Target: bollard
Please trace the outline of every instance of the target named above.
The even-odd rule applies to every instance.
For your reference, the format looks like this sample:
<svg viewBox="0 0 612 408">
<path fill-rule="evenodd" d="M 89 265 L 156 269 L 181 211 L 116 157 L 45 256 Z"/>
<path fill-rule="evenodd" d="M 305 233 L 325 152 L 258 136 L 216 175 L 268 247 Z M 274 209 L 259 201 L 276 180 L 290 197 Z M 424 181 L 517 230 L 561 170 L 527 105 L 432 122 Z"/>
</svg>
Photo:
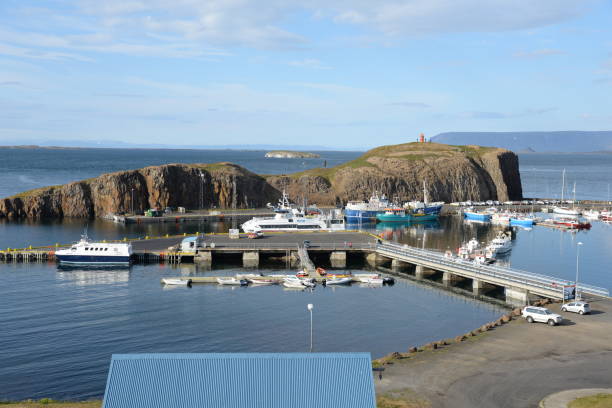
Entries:
<svg viewBox="0 0 612 408">
<path fill-rule="evenodd" d="M 31 245 L 28 247 L 30 251 L 31 249 L 32 251 L 32 246 Z"/>
<path fill-rule="evenodd" d="M 127 240 L 127 238 L 125 237 L 123 237 L 123 241 L 126 242 Z"/>
<path fill-rule="evenodd" d="M 168 232 L 167 234 L 166 232 L 165 237 L 168 238 L 169 236 Z"/>
<path fill-rule="evenodd" d="M 183 233 L 183 236 L 186 236 L 186 233 Z"/>
<path fill-rule="evenodd" d="M 55 246 L 56 248 L 59 247 L 59 243 L 55 243 Z"/>
<path fill-rule="evenodd" d="M 145 240 L 148 240 L 149 238 L 149 236 L 145 236 Z"/>
</svg>

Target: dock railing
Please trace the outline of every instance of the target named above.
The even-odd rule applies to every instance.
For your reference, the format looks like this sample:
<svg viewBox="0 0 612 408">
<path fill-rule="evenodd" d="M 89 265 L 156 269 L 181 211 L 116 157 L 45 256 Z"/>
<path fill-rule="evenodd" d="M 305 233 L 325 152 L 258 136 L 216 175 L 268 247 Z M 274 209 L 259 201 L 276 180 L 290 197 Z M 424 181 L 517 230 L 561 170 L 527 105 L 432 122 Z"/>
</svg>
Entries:
<svg viewBox="0 0 612 408">
<path fill-rule="evenodd" d="M 556 277 L 531 272 L 513 268 L 490 265 L 477 264 L 473 262 L 456 257 L 450 258 L 439 252 L 411 247 L 394 243 L 387 242 L 377 245 L 376 251 L 382 255 L 396 255 L 403 258 L 447 267 L 450 269 L 467 271 L 467 275 L 475 276 L 491 277 L 500 280 L 517 283 L 550 291 L 555 291 L 559 292 L 560 297 L 563 298 L 563 286 L 574 285 L 575 282 Z M 602 296 L 609 296 L 609 289 L 581 283 L 578 286 L 578 292 Z"/>
</svg>

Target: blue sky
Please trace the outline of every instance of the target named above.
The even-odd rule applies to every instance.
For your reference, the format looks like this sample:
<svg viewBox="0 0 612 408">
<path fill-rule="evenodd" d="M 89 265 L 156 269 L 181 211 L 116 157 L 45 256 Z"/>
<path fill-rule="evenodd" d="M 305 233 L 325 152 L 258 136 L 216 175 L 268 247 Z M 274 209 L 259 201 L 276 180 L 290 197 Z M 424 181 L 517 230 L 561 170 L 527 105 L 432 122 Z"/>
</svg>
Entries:
<svg viewBox="0 0 612 408">
<path fill-rule="evenodd" d="M 0 4 L 0 144 L 43 143 L 56 140 L 198 145 L 257 144 L 312 144 L 343 148 L 362 148 L 414 140 L 421 131 L 430 136 L 447 131 L 612 130 L 612 6 L 609 1 L 587 0 L 327 0 L 37 0 L 3 0 Z"/>
</svg>

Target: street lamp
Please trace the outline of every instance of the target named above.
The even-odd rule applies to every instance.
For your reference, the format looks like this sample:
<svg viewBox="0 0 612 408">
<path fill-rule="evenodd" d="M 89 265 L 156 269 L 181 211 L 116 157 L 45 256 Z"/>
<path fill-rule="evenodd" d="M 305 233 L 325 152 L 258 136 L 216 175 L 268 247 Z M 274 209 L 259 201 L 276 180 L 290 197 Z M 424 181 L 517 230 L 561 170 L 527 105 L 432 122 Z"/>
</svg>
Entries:
<svg viewBox="0 0 612 408">
<path fill-rule="evenodd" d="M 131 214 L 134 215 L 134 188 L 132 188 L 131 191 Z"/>
<path fill-rule="evenodd" d="M 200 177 L 200 209 L 202 209 L 204 205 L 203 190 L 204 178 L 204 174 L 201 172 L 199 173 Z"/>
<path fill-rule="evenodd" d="M 307 309 L 310 313 L 310 352 L 313 352 L 313 314 L 312 312 L 313 308 L 313 304 L 308 304 L 307 307 Z"/>
<path fill-rule="evenodd" d="M 575 300 L 580 300 L 580 298 L 578 292 L 579 269 L 579 254 L 580 248 L 583 244 L 582 242 L 578 242 L 577 244 L 576 263 L 576 270 L 575 289 Z"/>
</svg>

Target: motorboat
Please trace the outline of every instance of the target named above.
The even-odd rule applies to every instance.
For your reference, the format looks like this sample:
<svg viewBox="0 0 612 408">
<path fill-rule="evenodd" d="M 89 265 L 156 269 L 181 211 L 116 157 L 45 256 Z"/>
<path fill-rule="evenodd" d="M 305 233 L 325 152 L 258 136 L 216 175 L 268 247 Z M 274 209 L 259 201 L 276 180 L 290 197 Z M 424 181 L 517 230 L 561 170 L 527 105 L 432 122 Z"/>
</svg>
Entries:
<svg viewBox="0 0 612 408">
<path fill-rule="evenodd" d="M 559 218 L 552 221 L 554 225 L 559 226 L 570 229 L 591 229 L 591 224 L 587 222 L 583 222 L 577 219 L 569 217 Z"/>
<path fill-rule="evenodd" d="M 164 285 L 172 285 L 189 286 L 193 283 L 191 279 L 170 278 L 169 278 L 165 278 L 161 280 Z"/>
<path fill-rule="evenodd" d="M 362 278 L 360 279 L 360 283 L 366 284 L 369 285 L 383 285 L 384 281 L 382 278 L 378 277 L 373 277 L 375 278 Z"/>
<path fill-rule="evenodd" d="M 520 216 L 516 215 L 518 216 L 513 216 L 510 220 L 510 224 L 511 226 L 532 227 L 534 224 L 534 217 L 530 216 Z"/>
<path fill-rule="evenodd" d="M 311 280 L 305 279 L 301 279 L 296 276 L 292 276 L 294 277 L 288 277 L 284 278 L 282 283 L 284 287 L 291 288 L 299 288 L 314 287 L 316 284 Z"/>
<path fill-rule="evenodd" d="M 491 218 L 491 214 L 487 212 L 477 211 L 472 208 L 474 207 L 469 207 L 471 208 L 466 208 L 463 212 L 464 218 L 468 220 L 478 221 L 483 222 L 490 222 Z"/>
<path fill-rule="evenodd" d="M 238 279 L 234 277 L 223 278 L 219 277 L 215 280 L 217 280 L 218 284 L 223 285 L 244 286 L 248 285 L 248 280 L 244 279 Z"/>
<path fill-rule="evenodd" d="M 252 278 L 248 279 L 248 282 L 254 285 L 271 285 L 276 284 L 279 282 L 277 281 L 272 279 L 258 278 Z"/>
<path fill-rule="evenodd" d="M 500 232 L 497 237 L 493 239 L 487 247 L 493 254 L 503 254 L 511 251 L 512 247 L 511 242 L 511 238 L 508 234 L 504 232 Z"/>
<path fill-rule="evenodd" d="M 583 212 L 583 216 L 588 219 L 592 219 L 595 220 L 599 219 L 600 215 L 600 212 L 596 210 L 588 210 Z"/>
<path fill-rule="evenodd" d="M 55 256 L 60 264 L 100 265 L 128 265 L 131 263 L 132 251 L 131 243 L 117 243 L 93 242 L 89 240 L 86 232 L 81 237 L 80 241 L 64 249 L 60 249 L 55 252 Z"/>
<path fill-rule="evenodd" d="M 387 208 L 384 213 L 375 215 L 377 220 L 383 222 L 410 222 L 412 218 L 411 214 L 402 208 Z"/>
<path fill-rule="evenodd" d="M 359 273 L 357 274 L 352 274 L 353 278 L 360 282 L 365 282 L 366 280 L 380 278 L 380 274 L 376 273 Z"/>
<path fill-rule="evenodd" d="M 574 208 L 564 207 L 560 207 L 556 206 L 554 207 L 553 208 L 553 213 L 561 215 L 573 216 L 577 216 L 582 215 L 580 211 Z"/>
<path fill-rule="evenodd" d="M 324 284 L 327 285 L 338 285 L 349 284 L 354 280 L 350 277 L 335 277 L 328 279 L 324 280 Z"/>
<path fill-rule="evenodd" d="M 411 221 L 427 221 L 436 220 L 443 207 L 444 202 L 429 202 L 428 194 L 425 180 L 423 180 L 423 201 L 411 201 L 404 204 L 404 208 L 410 209 L 413 216 L 417 216 Z"/>
</svg>

